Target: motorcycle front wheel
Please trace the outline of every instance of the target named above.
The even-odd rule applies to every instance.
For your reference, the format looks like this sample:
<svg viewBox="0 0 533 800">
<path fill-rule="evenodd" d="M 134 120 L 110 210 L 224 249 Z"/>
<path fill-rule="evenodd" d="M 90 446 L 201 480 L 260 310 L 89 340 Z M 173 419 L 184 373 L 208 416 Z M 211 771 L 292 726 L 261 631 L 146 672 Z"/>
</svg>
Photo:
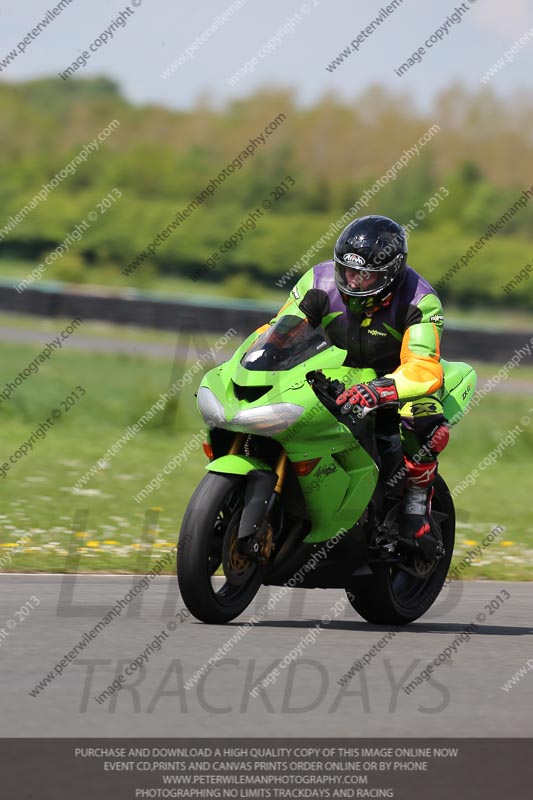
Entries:
<svg viewBox="0 0 533 800">
<path fill-rule="evenodd" d="M 237 548 L 237 534 L 244 503 L 245 477 L 234 475 L 208 473 L 201 481 L 190 500 L 183 519 L 178 542 L 177 555 L 177 579 L 183 601 L 191 613 L 200 621 L 210 624 L 221 624 L 229 622 L 244 612 L 259 590 L 266 567 L 262 564 L 241 555 Z M 266 537 L 273 537 L 267 525 Z M 224 575 L 214 576 L 221 569 Z"/>
</svg>

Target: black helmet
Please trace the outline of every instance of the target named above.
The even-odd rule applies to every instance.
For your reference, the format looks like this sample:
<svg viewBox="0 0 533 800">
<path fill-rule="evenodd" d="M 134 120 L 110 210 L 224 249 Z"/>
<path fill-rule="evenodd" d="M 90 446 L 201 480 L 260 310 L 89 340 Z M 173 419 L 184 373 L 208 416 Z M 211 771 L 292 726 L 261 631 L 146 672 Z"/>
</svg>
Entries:
<svg viewBox="0 0 533 800">
<path fill-rule="evenodd" d="M 337 287 L 341 293 L 351 298 L 369 298 L 359 302 L 350 303 L 351 310 L 357 310 L 370 304 L 378 303 L 389 294 L 405 269 L 407 258 L 407 240 L 403 228 L 393 220 L 383 216 L 373 215 L 356 219 L 347 226 L 340 235 L 334 248 L 335 278 Z"/>
</svg>

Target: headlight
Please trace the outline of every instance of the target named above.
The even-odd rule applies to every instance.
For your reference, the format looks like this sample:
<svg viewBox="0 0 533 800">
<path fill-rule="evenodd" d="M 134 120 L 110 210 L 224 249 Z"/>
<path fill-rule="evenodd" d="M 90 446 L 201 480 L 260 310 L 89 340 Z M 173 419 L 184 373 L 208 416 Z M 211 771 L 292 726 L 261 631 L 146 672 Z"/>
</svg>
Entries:
<svg viewBox="0 0 533 800">
<path fill-rule="evenodd" d="M 298 420 L 304 411 L 304 407 L 294 404 L 285 402 L 267 405 L 260 408 L 244 410 L 237 413 L 230 423 L 231 427 L 237 427 L 244 431 L 256 432 L 265 435 L 271 435 L 280 433 L 285 430 Z"/>
<path fill-rule="evenodd" d="M 211 428 L 218 427 L 225 427 L 227 423 L 223 406 L 210 389 L 206 387 L 201 387 L 198 392 L 197 401 L 199 410 L 205 423 Z"/>
</svg>

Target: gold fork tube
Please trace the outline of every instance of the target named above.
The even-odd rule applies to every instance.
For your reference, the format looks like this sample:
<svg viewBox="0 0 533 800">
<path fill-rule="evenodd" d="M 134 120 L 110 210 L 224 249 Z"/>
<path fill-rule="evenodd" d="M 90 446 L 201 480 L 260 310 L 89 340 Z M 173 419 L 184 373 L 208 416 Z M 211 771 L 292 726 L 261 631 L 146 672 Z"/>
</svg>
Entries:
<svg viewBox="0 0 533 800">
<path fill-rule="evenodd" d="M 288 461 L 286 452 L 283 450 L 279 457 L 275 470 L 278 478 L 274 491 L 279 494 L 282 489 L 286 474 L 287 465 L 287 461 Z"/>
<path fill-rule="evenodd" d="M 230 449 L 227 454 L 231 455 L 238 454 L 241 449 L 244 438 L 244 433 L 238 433 L 235 437 Z"/>
</svg>

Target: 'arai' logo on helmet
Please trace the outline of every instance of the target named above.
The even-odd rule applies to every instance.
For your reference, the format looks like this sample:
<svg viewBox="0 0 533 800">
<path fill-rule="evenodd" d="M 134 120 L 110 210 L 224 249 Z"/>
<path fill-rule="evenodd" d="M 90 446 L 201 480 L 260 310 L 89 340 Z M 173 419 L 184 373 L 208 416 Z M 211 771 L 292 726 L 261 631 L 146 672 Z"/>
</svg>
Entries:
<svg viewBox="0 0 533 800">
<path fill-rule="evenodd" d="M 343 256 L 343 260 L 345 263 L 352 264 L 356 266 L 364 266 L 366 262 L 363 257 L 357 254 L 353 253 L 348 253 Z"/>
</svg>

